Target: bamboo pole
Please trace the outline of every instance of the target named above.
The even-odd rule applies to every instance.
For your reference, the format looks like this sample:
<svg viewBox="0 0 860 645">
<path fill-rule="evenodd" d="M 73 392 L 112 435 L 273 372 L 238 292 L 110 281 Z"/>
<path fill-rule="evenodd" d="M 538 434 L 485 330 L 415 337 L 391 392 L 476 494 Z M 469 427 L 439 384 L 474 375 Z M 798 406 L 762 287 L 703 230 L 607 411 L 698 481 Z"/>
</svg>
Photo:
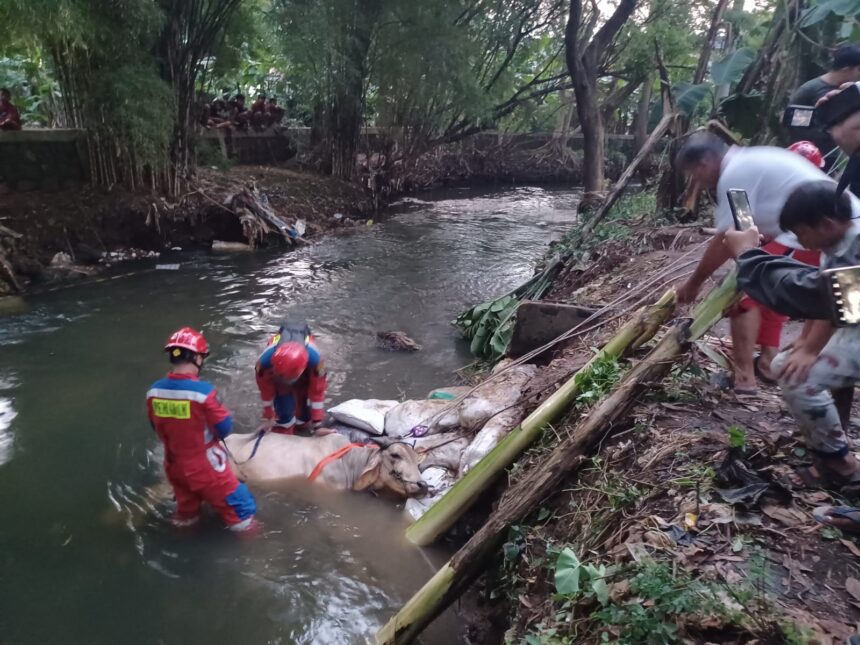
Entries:
<svg viewBox="0 0 860 645">
<path fill-rule="evenodd" d="M 576 426 L 542 463 L 538 464 L 508 490 L 496 510 L 474 535 L 401 609 L 376 635 L 376 645 L 389 645 L 410 643 L 485 570 L 486 563 L 502 543 L 510 526 L 528 516 L 583 462 L 594 445 L 624 417 L 639 395 L 648 385 L 663 378 L 677 359 L 686 351 L 690 342 L 699 338 L 718 321 L 737 298 L 735 275 L 733 271 L 694 311 L 692 320 L 678 325 L 663 337 L 650 353 L 627 373 L 615 389 L 596 406 Z"/>
<path fill-rule="evenodd" d="M 675 303 L 675 289 L 670 289 L 653 306 L 639 310 L 595 356 L 515 428 L 420 518 L 406 530 L 406 536 L 412 543 L 422 546 L 430 544 L 443 535 L 510 464 L 535 440 L 540 436 L 544 428 L 560 416 L 568 407 L 578 392 L 583 379 L 590 373 L 595 363 L 608 357 L 618 357 L 631 348 L 635 349 L 652 338 L 662 323 L 671 317 Z"/>
</svg>

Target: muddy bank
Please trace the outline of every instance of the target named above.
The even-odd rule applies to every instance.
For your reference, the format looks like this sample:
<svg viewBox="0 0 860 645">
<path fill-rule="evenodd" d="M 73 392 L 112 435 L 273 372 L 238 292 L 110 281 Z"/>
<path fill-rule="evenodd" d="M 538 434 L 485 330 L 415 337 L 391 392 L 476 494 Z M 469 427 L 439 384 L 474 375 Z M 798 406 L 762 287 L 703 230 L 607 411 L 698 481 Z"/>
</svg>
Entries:
<svg viewBox="0 0 860 645">
<path fill-rule="evenodd" d="M 840 643 L 855 632 L 860 615 L 860 546 L 854 537 L 816 523 L 811 512 L 816 506 L 844 503 L 837 495 L 806 487 L 797 472 L 811 461 L 798 430 L 774 386 L 763 385 L 756 396 L 739 396 L 723 388 L 732 344 L 724 320 L 662 381 L 639 398 L 625 422 L 612 428 L 595 453 L 525 520 L 510 528 L 506 543 L 464 602 L 468 611 L 470 643 L 706 642 L 713 643 Z M 688 275 L 708 238 L 695 227 L 663 226 L 654 230 L 653 223 L 596 246 L 560 275 L 547 299 L 577 304 L 606 305 L 643 284 L 643 276 L 653 277 L 652 302 L 671 283 Z M 602 392 L 578 398 L 571 413 L 528 451 L 449 538 L 471 534 L 498 504 L 504 504 L 504 489 L 538 469 L 561 438 L 569 435 Z M 559 347 L 532 380 L 527 412 L 575 372 L 628 316 L 622 315 L 605 326 Z M 647 352 L 647 347 L 624 361 L 603 366 L 607 389 Z M 748 496 L 740 489 L 751 484 L 757 495 Z"/>
<path fill-rule="evenodd" d="M 215 240 L 248 243 L 248 234 L 229 198 L 251 184 L 267 199 L 271 210 L 290 224 L 302 219 L 306 226 L 303 237 L 311 239 L 325 232 L 354 225 L 357 220 L 373 216 L 373 203 L 361 188 L 353 184 L 287 167 L 242 166 L 225 170 L 201 169 L 191 190 L 174 203 L 148 194 L 131 193 L 119 187 L 107 192 L 88 187 L 54 192 L 31 192 L 0 195 L 0 261 L 0 295 L 88 276 L 106 264 L 126 258 L 132 259 L 175 247 L 186 249 L 210 247 Z M 276 236 L 256 241 L 261 245 L 280 243 Z"/>
</svg>

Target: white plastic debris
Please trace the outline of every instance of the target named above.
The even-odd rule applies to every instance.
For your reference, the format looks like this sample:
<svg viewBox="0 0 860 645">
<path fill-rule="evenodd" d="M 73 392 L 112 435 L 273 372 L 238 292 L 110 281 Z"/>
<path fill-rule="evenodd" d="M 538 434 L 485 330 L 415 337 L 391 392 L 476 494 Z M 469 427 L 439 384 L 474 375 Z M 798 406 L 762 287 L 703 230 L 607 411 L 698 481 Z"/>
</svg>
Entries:
<svg viewBox="0 0 860 645">
<path fill-rule="evenodd" d="M 474 431 L 482 427 L 493 417 L 519 400 L 527 384 L 533 377 L 537 369 L 535 365 L 519 365 L 506 372 L 497 380 L 488 382 L 482 385 L 459 405 L 459 414 L 460 424 L 464 429 Z"/>
<path fill-rule="evenodd" d="M 385 416 L 385 434 L 390 436 L 403 437 L 408 435 L 419 436 L 438 433 L 458 427 L 458 419 L 456 408 L 442 412 L 447 408 L 451 407 L 450 401 L 436 400 L 410 400 L 401 403 L 387 412 Z"/>
<path fill-rule="evenodd" d="M 497 414 L 488 421 L 463 452 L 459 464 L 458 472 L 460 476 L 464 475 L 491 451 L 523 418 L 523 411 L 519 408 L 511 408 Z"/>
<path fill-rule="evenodd" d="M 248 244 L 237 242 L 231 242 L 216 240 L 212 242 L 212 251 L 229 252 L 243 252 L 252 250 Z"/>
<path fill-rule="evenodd" d="M 53 257 L 50 263 L 51 266 L 58 267 L 67 267 L 72 265 L 73 263 L 72 259 L 70 255 L 64 252 L 57 252 Z"/>
<path fill-rule="evenodd" d="M 440 499 L 454 483 L 454 477 L 447 469 L 443 468 L 433 467 L 423 471 L 422 476 L 425 482 L 431 487 L 432 495 L 422 498 L 412 498 L 408 499 L 405 505 L 405 511 L 413 522 L 418 519 L 434 504 Z"/>
<path fill-rule="evenodd" d="M 180 268 L 180 264 L 157 264 L 155 267 L 156 270 L 177 270 Z"/>
<path fill-rule="evenodd" d="M 306 229 L 306 220 L 298 218 L 295 223 L 294 227 L 296 231 L 299 236 L 304 236 Z"/>
<path fill-rule="evenodd" d="M 341 213 L 335 213 L 332 217 L 336 220 L 342 220 L 344 217 L 345 216 Z"/>
<path fill-rule="evenodd" d="M 385 431 L 385 421 L 387 412 L 399 404 L 395 400 L 381 400 L 371 399 L 367 400 L 354 399 L 343 402 L 327 411 L 337 421 L 343 424 L 381 436 Z"/>
</svg>

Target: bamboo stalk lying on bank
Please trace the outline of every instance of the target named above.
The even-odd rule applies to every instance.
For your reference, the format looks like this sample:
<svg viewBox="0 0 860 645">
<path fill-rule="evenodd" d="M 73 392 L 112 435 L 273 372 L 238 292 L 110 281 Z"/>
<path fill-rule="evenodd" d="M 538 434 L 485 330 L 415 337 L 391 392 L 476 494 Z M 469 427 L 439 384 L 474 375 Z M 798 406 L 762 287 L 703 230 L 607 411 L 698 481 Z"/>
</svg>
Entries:
<svg viewBox="0 0 860 645">
<path fill-rule="evenodd" d="M 587 457 L 594 445 L 623 418 L 644 388 L 665 376 L 675 361 L 686 351 L 690 342 L 699 338 L 718 321 L 737 298 L 735 275 L 733 271 L 693 312 L 693 319 L 687 324 L 680 324 L 664 336 L 649 354 L 623 377 L 620 383 L 575 426 L 573 430 L 542 463 L 537 464 L 505 494 L 498 507 L 483 526 L 401 609 L 376 635 L 377 645 L 388 645 L 410 643 L 483 572 L 487 562 L 504 541 L 508 528 L 531 514 Z"/>
<path fill-rule="evenodd" d="M 457 520 L 510 464 L 535 440 L 540 436 L 544 428 L 562 415 L 578 393 L 581 382 L 590 372 L 595 363 L 607 357 L 619 357 L 630 348 L 634 349 L 651 339 L 659 328 L 673 313 L 675 301 L 674 290 L 669 290 L 655 304 L 636 313 L 593 358 L 517 426 L 418 520 L 407 529 L 406 536 L 413 543 L 423 546 L 432 543 L 453 525 Z"/>
</svg>

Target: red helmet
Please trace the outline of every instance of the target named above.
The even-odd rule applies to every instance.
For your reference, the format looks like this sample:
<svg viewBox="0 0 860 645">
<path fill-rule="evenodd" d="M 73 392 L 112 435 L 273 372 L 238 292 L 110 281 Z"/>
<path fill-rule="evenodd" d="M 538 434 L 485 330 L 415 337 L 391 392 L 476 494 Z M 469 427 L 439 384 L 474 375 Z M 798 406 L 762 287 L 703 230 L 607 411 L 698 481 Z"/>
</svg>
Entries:
<svg viewBox="0 0 860 645">
<path fill-rule="evenodd" d="M 813 142 L 803 140 L 793 143 L 788 149 L 806 158 L 818 168 L 823 168 L 825 164 L 823 156 L 820 150 Z"/>
<path fill-rule="evenodd" d="M 209 353 L 208 345 L 203 335 L 194 329 L 189 327 L 183 327 L 170 336 L 164 349 L 166 351 L 176 348 L 183 348 L 199 354 L 206 355 Z"/>
<path fill-rule="evenodd" d="M 272 368 L 276 376 L 280 378 L 291 382 L 296 380 L 300 377 L 307 367 L 309 359 L 307 349 L 302 343 L 296 342 L 286 342 L 279 345 L 276 349 L 272 357 Z"/>
</svg>

